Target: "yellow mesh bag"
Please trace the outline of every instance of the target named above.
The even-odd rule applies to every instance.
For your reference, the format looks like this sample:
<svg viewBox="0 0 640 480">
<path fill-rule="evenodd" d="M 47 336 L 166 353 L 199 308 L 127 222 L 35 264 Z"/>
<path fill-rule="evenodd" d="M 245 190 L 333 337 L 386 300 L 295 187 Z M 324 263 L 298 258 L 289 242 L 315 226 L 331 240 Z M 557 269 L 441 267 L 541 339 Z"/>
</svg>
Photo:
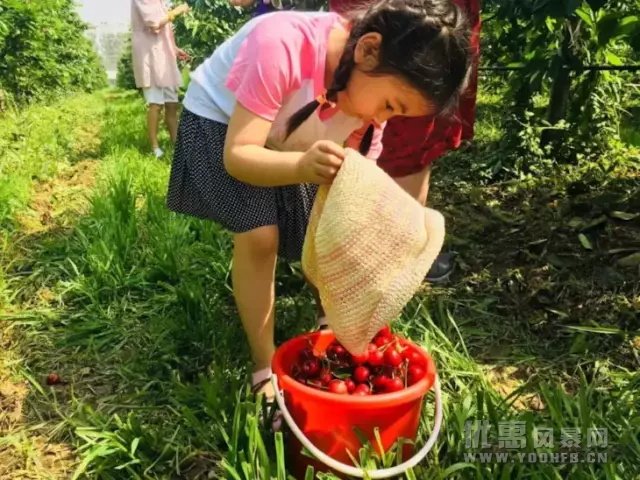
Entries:
<svg viewBox="0 0 640 480">
<path fill-rule="evenodd" d="M 440 250 L 444 240 L 444 219 L 439 212 L 424 207 L 406 192 L 374 162 L 349 149 L 344 162 L 331 186 L 321 186 L 313 206 L 303 248 L 302 267 L 309 280 L 318 288 L 329 326 L 346 349 L 355 354 L 363 352 L 378 330 L 395 319 L 418 289 Z"/>
</svg>

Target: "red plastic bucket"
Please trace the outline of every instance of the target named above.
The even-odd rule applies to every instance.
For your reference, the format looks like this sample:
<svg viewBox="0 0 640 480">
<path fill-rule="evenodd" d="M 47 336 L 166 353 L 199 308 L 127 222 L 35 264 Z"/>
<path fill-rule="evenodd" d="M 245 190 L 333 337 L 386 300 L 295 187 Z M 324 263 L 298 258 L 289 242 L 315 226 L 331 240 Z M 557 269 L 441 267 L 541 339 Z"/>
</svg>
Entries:
<svg viewBox="0 0 640 480">
<path fill-rule="evenodd" d="M 435 385 L 436 395 L 436 418 L 432 434 L 426 445 L 411 459 L 396 467 L 366 473 L 371 478 L 386 478 L 397 475 L 418 463 L 428 452 L 435 441 L 440 427 L 442 416 L 440 394 L 434 362 L 426 351 L 406 339 L 400 339 L 403 345 L 418 352 L 424 359 L 427 373 L 423 379 L 408 388 L 397 392 L 367 396 L 337 395 L 307 386 L 295 380 L 291 375 L 291 368 L 296 362 L 301 351 L 310 344 L 315 344 L 322 336 L 323 343 L 335 337 L 331 331 L 326 330 L 292 338 L 278 348 L 272 361 L 273 379 L 277 391 L 276 397 L 283 415 L 295 436 L 289 443 L 289 457 L 294 464 L 293 469 L 297 478 L 302 478 L 307 465 L 328 465 L 330 469 L 350 476 L 363 477 L 365 472 L 354 466 L 348 451 L 357 459 L 362 443 L 356 431 L 360 432 L 378 449 L 374 429 L 378 427 L 382 448 L 386 451 L 400 438 L 415 440 L 420 420 L 424 395 Z M 322 464 L 313 461 L 300 451 L 303 444 Z M 403 452 L 403 459 L 414 452 L 408 444 Z"/>
</svg>

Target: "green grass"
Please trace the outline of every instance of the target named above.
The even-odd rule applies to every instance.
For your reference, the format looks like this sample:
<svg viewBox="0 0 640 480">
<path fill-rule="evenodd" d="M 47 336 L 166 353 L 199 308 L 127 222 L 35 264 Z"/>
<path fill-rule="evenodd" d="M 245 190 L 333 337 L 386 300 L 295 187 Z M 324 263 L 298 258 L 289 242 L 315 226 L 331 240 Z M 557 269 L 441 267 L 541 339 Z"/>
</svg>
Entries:
<svg viewBox="0 0 640 480">
<path fill-rule="evenodd" d="M 87 95 L 79 95 L 71 100 L 61 101 L 46 106 L 38 105 L 18 114 L 11 111 L 0 119 L 0 226 L 6 226 L 7 222 L 14 214 L 27 206 L 34 181 L 43 181 L 56 175 L 63 165 L 76 162 L 84 157 L 95 155 L 95 130 L 103 115 L 103 104 L 98 98 Z"/>
<path fill-rule="evenodd" d="M 2 212 L 7 235 L 2 247 L 0 339 L 0 407 L 0 478 L 183 478 L 286 479 L 288 474 L 282 450 L 287 438 L 263 430 L 258 420 L 261 408 L 247 393 L 248 352 L 230 289 L 230 237 L 213 224 L 172 214 L 163 206 L 169 165 L 145 154 L 143 104 L 137 95 L 114 93 L 76 97 L 2 120 L 15 134 L 3 134 L 0 162 L 8 198 L 20 199 Z M 640 295 L 637 269 L 618 266 L 616 261 L 639 249 L 639 218 L 624 220 L 612 212 L 638 212 L 637 163 L 621 161 L 599 177 L 583 165 L 516 182 L 483 185 L 472 178 L 470 165 L 485 153 L 482 140 L 475 149 L 453 154 L 435 170 L 431 202 L 448 217 L 449 244 L 459 252 L 458 271 L 449 287 L 426 289 L 409 304 L 395 329 L 425 346 L 434 356 L 441 376 L 445 403 L 445 425 L 433 453 L 406 478 L 515 479 L 636 479 L 640 462 L 640 326 L 637 322 Z M 538 452 L 557 452 L 561 428 L 576 428 L 584 438 L 591 427 L 608 429 L 608 463 L 479 463 L 465 458 L 465 421 L 488 421 L 494 441 L 502 422 L 519 421 L 527 426 L 527 446 L 517 452 L 533 452 L 533 426 L 554 428 L 556 448 L 537 448 Z M 29 230 L 19 220 L 44 179 L 56 183 L 59 169 L 50 166 L 74 167 L 76 141 L 87 142 L 78 132 L 100 125 L 91 148 L 96 180 L 83 207 L 58 215 L 44 228 Z M 313 327 L 313 300 L 299 274 L 299 266 L 279 265 L 277 341 L 281 341 Z M 488 142 L 499 139 L 499 98 L 486 96 L 480 109 L 479 131 Z M 43 380 L 54 370 L 68 383 L 50 388 Z M 25 169 L 8 168 L 16 154 Z M 593 250 L 584 249 L 578 234 L 588 237 Z M 428 432 L 430 415 L 425 415 L 421 438 Z"/>
</svg>

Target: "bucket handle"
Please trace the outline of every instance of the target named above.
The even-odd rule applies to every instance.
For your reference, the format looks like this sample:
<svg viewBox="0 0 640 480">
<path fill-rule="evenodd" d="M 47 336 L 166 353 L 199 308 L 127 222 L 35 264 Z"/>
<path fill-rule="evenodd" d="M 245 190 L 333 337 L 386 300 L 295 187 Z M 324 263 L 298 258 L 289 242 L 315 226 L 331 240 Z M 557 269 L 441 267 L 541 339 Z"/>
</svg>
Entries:
<svg viewBox="0 0 640 480">
<path fill-rule="evenodd" d="M 278 385 L 278 376 L 274 373 L 271 378 L 275 393 L 275 397 L 281 412 L 290 428 L 301 444 L 309 450 L 315 458 L 334 470 L 346 475 L 361 478 L 367 475 L 367 478 L 374 479 L 382 479 L 400 475 L 409 469 L 415 466 L 424 459 L 435 443 L 441 427 L 443 415 L 441 393 L 439 381 L 437 375 L 434 382 L 435 404 L 435 418 L 433 430 L 426 442 L 424 446 L 409 459 L 398 465 L 393 467 L 371 471 L 366 471 L 360 468 L 337 461 L 322 451 L 313 444 L 300 429 L 295 422 L 287 408 L 283 397 Z"/>
</svg>

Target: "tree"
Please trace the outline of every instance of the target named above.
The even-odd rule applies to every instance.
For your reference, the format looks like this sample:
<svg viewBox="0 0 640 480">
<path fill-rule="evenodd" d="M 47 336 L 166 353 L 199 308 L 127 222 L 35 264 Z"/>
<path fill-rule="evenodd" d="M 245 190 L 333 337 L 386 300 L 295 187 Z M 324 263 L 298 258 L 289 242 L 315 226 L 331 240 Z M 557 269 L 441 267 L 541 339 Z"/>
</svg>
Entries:
<svg viewBox="0 0 640 480">
<path fill-rule="evenodd" d="M 214 52 L 215 48 L 236 32 L 250 17 L 250 13 L 244 10 L 230 6 L 227 0 L 188 0 L 193 12 L 176 22 L 175 32 L 176 41 L 180 47 L 188 51 L 192 57 L 192 65 L 198 65 Z"/>
<path fill-rule="evenodd" d="M 126 89 L 135 89 L 136 87 L 133 69 L 132 52 L 131 35 L 128 33 L 128 37 L 117 65 L 116 85 L 121 88 Z"/>
<path fill-rule="evenodd" d="M 89 39 L 84 36 L 87 26 L 81 20 L 76 12 L 73 0 L 40 0 L 36 2 L 26 2 L 22 0 L 4 0 L 0 5 L 0 86 L 0 90 L 6 90 L 19 103 L 52 96 L 73 90 L 84 90 L 89 91 L 106 85 L 106 75 L 94 50 Z"/>
<path fill-rule="evenodd" d="M 491 0 L 485 3 L 485 12 L 489 15 L 490 28 L 486 29 L 494 38 L 483 43 L 490 46 L 484 51 L 484 58 L 496 63 L 520 68 L 509 75 L 509 95 L 512 101 L 512 112 L 515 123 L 526 123 L 526 112 L 532 109 L 532 97 L 537 94 L 548 95 L 549 101 L 545 116 L 550 127 L 566 121 L 571 125 L 575 138 L 588 139 L 590 144 L 597 143 L 600 151 L 606 149 L 615 132 L 615 127 L 600 136 L 602 124 L 614 124 L 619 113 L 615 102 L 600 102 L 601 95 L 611 96 L 619 83 L 619 76 L 608 71 L 588 70 L 591 66 L 618 66 L 624 64 L 623 57 L 630 57 L 632 50 L 640 48 L 640 18 L 638 14 L 639 1 L 631 2 L 620 0 L 559 1 L 543 0 Z M 576 154 L 577 143 L 567 143 L 566 129 L 543 128 L 540 140 L 543 147 L 550 146 L 558 158 L 573 158 Z"/>
</svg>

